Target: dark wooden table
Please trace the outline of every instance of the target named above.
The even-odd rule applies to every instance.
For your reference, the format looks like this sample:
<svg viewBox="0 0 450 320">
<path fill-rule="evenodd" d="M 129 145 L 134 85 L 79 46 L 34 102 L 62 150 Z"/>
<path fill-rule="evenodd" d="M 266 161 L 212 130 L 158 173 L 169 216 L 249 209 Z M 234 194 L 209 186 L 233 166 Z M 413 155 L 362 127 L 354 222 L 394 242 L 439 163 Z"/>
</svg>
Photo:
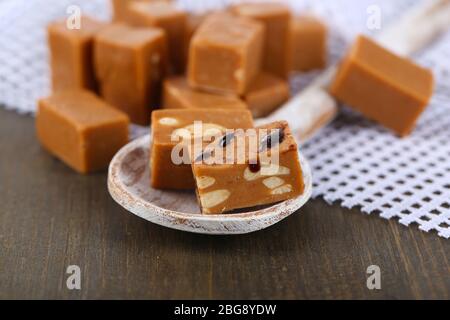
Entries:
<svg viewBox="0 0 450 320">
<path fill-rule="evenodd" d="M 243 236 L 206 236 L 181 232 L 154 225 L 131 214 L 117 205 L 109 196 L 106 186 L 106 173 L 87 176 L 78 175 L 41 149 L 35 138 L 33 118 L 0 109 L 0 298 L 68 298 L 209 299 L 254 299 L 381 298 L 395 299 L 412 298 L 450 298 L 449 241 L 420 231 L 415 227 L 407 228 L 395 222 L 326 204 L 321 200 L 310 201 L 302 210 L 269 229 Z M 381 290 L 369 290 L 366 285 L 366 268 L 371 265 L 378 265 L 381 270 Z M 68 265 L 79 265 L 81 272 L 81 290 L 68 290 L 66 284 Z"/>
</svg>

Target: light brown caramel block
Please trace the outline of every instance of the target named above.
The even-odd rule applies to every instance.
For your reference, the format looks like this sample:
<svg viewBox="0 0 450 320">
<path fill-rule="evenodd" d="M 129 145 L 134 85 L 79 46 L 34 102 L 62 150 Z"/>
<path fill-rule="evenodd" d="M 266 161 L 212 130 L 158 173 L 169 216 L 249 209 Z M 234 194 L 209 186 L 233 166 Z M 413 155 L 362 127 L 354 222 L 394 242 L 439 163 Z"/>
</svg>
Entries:
<svg viewBox="0 0 450 320">
<path fill-rule="evenodd" d="M 181 76 L 168 78 L 164 81 L 163 108 L 170 109 L 168 108 L 179 109 L 189 109 L 198 108 L 213 109 L 222 108 L 227 109 L 234 108 L 243 109 L 247 109 L 246 103 L 237 97 L 216 95 L 192 89 L 188 84 L 186 78 Z"/>
<path fill-rule="evenodd" d="M 276 122 L 256 129 L 255 136 L 255 144 L 248 142 L 241 144 L 236 141 L 244 136 L 239 134 L 230 138 L 227 148 L 234 148 L 236 155 L 239 149 L 244 154 L 243 161 L 232 161 L 222 164 L 208 162 L 208 157 L 203 156 L 203 161 L 193 162 L 192 168 L 196 184 L 196 189 L 202 213 L 209 214 L 217 214 L 238 209 L 265 205 L 293 198 L 302 194 L 304 189 L 304 182 L 298 156 L 297 145 L 286 122 Z M 278 161 L 269 162 L 269 156 L 278 153 Z M 206 147 L 203 155 L 209 154 Z M 270 135 L 270 143 L 266 143 L 268 139 Z M 256 146 L 253 151 L 250 146 Z M 227 159 L 234 159 L 231 157 L 223 157 Z"/>
<path fill-rule="evenodd" d="M 111 0 L 111 6 L 112 10 L 113 18 L 112 18 L 114 22 L 123 22 L 126 17 L 128 9 L 129 3 L 136 0 Z"/>
<path fill-rule="evenodd" d="M 149 2 L 153 0 L 111 0 L 113 19 L 114 22 L 124 22 L 128 20 L 129 18 L 129 7 L 131 3 L 136 2 Z"/>
<path fill-rule="evenodd" d="M 129 21 L 130 17 L 129 10 L 130 4 L 136 2 L 172 2 L 172 0 L 111 0 L 113 15 L 113 21 L 116 22 L 124 22 Z"/>
<path fill-rule="evenodd" d="M 191 86 L 201 89 L 224 94 L 242 95 L 247 92 L 251 83 L 260 71 L 264 36 L 264 26 L 260 23 L 247 18 L 238 17 L 223 13 L 218 13 L 208 16 L 195 34 L 191 42 L 188 67 L 188 80 Z"/>
<path fill-rule="evenodd" d="M 327 27 L 318 19 L 312 16 L 306 16 L 304 15 L 293 18 L 291 26 L 291 52 L 292 70 L 305 72 L 310 70 L 325 68 L 327 61 Z"/>
<path fill-rule="evenodd" d="M 261 73 L 252 84 L 248 93 L 244 97 L 245 102 L 255 118 L 267 116 L 289 99 L 290 95 L 289 83 L 285 80 L 267 73 Z"/>
<path fill-rule="evenodd" d="M 111 159 L 118 150 L 128 142 L 128 130 L 129 120 L 126 114 L 108 105 L 92 93 L 84 90 L 73 90 L 68 91 L 61 91 L 39 101 L 38 112 L 36 118 L 36 127 L 38 139 L 47 150 L 80 173 L 87 173 L 107 168 Z"/>
<path fill-rule="evenodd" d="M 391 129 L 401 136 L 408 135 L 413 129 L 417 120 L 428 104 L 433 92 L 434 82 L 432 72 L 417 65 L 408 59 L 393 54 L 366 37 L 360 35 L 355 42 L 347 56 L 342 62 L 334 82 L 331 87 L 331 93 L 339 100 L 349 105 L 370 118 Z"/>
<path fill-rule="evenodd" d="M 193 13 L 189 13 L 187 17 L 186 26 L 185 38 L 184 43 L 185 66 L 184 69 L 187 70 L 187 66 L 189 54 L 189 49 L 191 41 L 194 35 L 194 34 L 206 18 L 210 13 L 199 14 Z"/>
<path fill-rule="evenodd" d="M 174 147 L 183 141 L 182 134 L 187 130 L 193 134 L 193 126 L 195 121 L 202 121 L 202 134 L 217 133 L 217 131 L 223 132 L 228 128 L 232 129 L 241 128 L 249 128 L 253 127 L 253 120 L 251 114 L 248 110 L 229 110 L 219 109 L 215 110 L 193 109 L 180 109 L 178 110 L 157 110 L 152 113 L 152 141 L 150 165 L 151 165 L 151 187 L 161 189 L 194 189 L 195 185 L 192 174 L 191 165 L 186 163 L 176 164 L 172 161 L 171 153 Z"/>
<path fill-rule="evenodd" d="M 171 73 L 180 73 L 184 72 L 185 60 L 185 53 L 184 51 L 186 38 L 187 18 L 187 13 L 179 9 L 172 3 L 157 1 L 153 1 L 151 2 L 132 2 L 129 7 L 129 16 L 127 23 L 137 26 L 148 27 L 157 27 L 162 29 L 166 32 L 168 43 Z"/>
<path fill-rule="evenodd" d="M 50 52 L 50 58 L 52 85 L 53 91 L 69 89 L 84 89 L 97 90 L 97 85 L 94 74 L 93 61 L 93 38 L 104 25 L 104 24 L 85 16 L 81 17 L 81 29 L 69 29 L 66 24 L 66 20 L 52 23 L 48 26 L 48 40 Z"/>
<path fill-rule="evenodd" d="M 263 70 L 283 78 L 287 77 L 290 70 L 290 26 L 291 16 L 290 9 L 282 3 L 274 3 L 264 2 L 262 3 L 245 3 L 237 5 L 231 7 L 231 11 L 241 16 L 254 19 L 264 24 L 266 32 L 263 58 Z"/>
<path fill-rule="evenodd" d="M 155 28 L 135 28 L 120 24 L 114 24 L 104 28 L 96 37 L 95 44 L 95 60 L 96 74 L 100 84 L 100 92 L 107 102 L 125 112 L 129 115 L 132 122 L 142 125 L 149 125 L 151 110 L 159 105 L 159 99 L 162 83 L 166 68 L 166 40 L 163 30 Z"/>
</svg>

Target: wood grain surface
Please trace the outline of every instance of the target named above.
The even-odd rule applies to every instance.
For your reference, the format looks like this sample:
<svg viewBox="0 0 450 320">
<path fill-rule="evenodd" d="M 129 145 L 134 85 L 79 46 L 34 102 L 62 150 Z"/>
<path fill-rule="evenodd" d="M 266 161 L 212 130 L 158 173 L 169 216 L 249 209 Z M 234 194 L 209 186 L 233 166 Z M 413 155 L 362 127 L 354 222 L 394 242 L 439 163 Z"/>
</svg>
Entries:
<svg viewBox="0 0 450 320">
<path fill-rule="evenodd" d="M 106 173 L 84 176 L 75 173 L 41 149 L 35 138 L 33 118 L 0 109 L 0 298 L 104 299 L 108 298 L 139 299 L 238 299 L 242 298 L 269 299 L 354 298 L 359 299 L 450 298 L 449 241 L 391 221 L 326 204 L 321 200 L 312 201 L 297 213 L 271 228 L 251 234 L 239 236 L 205 236 L 181 232 L 151 224 L 125 211 L 110 198 L 106 188 Z M 68 290 L 66 286 L 66 270 L 69 265 L 78 265 L 81 269 L 81 290 Z M 366 268 L 372 264 L 381 267 L 381 290 L 369 290 L 366 285 Z"/>
</svg>

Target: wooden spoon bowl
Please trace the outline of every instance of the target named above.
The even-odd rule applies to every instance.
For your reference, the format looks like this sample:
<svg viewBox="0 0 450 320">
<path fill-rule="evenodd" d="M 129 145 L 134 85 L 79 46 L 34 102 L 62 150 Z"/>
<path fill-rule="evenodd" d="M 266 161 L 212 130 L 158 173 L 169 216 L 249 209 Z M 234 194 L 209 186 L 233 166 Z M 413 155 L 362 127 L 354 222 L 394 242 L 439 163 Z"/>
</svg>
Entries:
<svg viewBox="0 0 450 320">
<path fill-rule="evenodd" d="M 108 189 L 113 199 L 130 212 L 148 221 L 171 228 L 186 231 L 205 234 L 242 234 L 264 229 L 282 220 L 302 207 L 312 195 L 312 178 L 309 166 L 305 158 L 300 153 L 300 159 L 304 177 L 305 187 L 304 193 L 299 197 L 268 206 L 247 209 L 238 213 L 214 215 L 205 215 L 201 214 L 194 191 L 180 191 L 158 190 L 150 187 L 150 173 L 148 159 L 149 160 L 151 139 L 150 135 L 146 135 L 131 142 L 125 146 L 118 152 L 110 163 L 108 175 Z"/>
</svg>

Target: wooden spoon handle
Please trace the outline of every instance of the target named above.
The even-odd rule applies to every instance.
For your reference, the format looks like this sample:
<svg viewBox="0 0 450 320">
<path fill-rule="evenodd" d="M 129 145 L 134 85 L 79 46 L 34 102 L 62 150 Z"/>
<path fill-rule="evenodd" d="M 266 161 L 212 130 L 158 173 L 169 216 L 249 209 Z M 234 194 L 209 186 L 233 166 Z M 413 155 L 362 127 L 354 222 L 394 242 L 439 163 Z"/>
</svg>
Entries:
<svg viewBox="0 0 450 320">
<path fill-rule="evenodd" d="M 393 26 L 389 27 L 377 37 L 377 41 L 382 45 L 399 54 L 407 56 L 423 49 L 437 37 L 450 28 L 450 0 L 429 0 L 421 3 L 417 6 L 413 8 L 396 23 Z"/>
</svg>

